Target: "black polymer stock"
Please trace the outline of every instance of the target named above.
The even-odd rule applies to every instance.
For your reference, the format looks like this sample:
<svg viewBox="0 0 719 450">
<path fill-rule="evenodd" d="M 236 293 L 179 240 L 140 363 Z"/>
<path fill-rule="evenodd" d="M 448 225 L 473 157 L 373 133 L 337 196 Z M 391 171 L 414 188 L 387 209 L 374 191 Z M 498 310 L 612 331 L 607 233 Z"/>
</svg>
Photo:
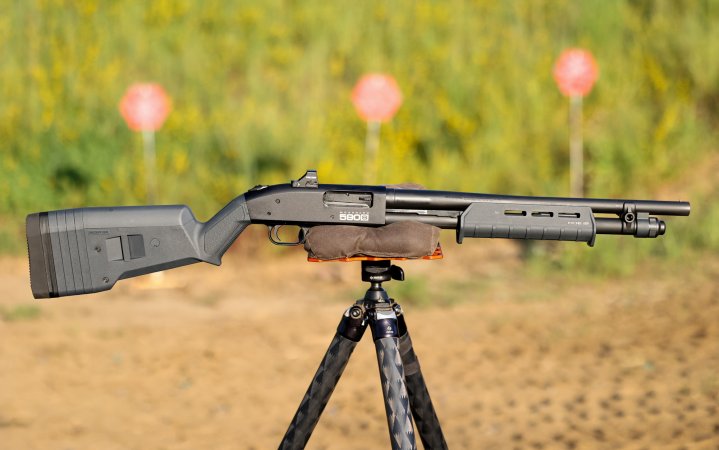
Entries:
<svg viewBox="0 0 719 450">
<path fill-rule="evenodd" d="M 83 294 L 109 290 L 118 280 L 199 262 L 220 265 L 222 255 L 249 224 L 263 224 L 269 227 L 271 241 L 283 245 L 301 244 L 302 236 L 295 242 L 281 242 L 276 231 L 283 225 L 295 225 L 305 229 L 318 225 L 343 225 L 380 226 L 401 221 L 416 221 L 446 229 L 455 229 L 458 243 L 470 237 L 576 241 L 593 245 L 597 234 L 629 235 L 640 238 L 654 238 L 666 233 L 666 223 L 655 216 L 689 216 L 689 202 L 537 197 L 401 189 L 381 186 L 339 185 L 319 185 L 315 171 L 308 171 L 302 178 L 287 184 L 255 187 L 233 200 L 206 223 L 197 221 L 189 208 L 183 205 L 83 208 L 28 214 L 26 225 L 32 292 L 36 299 Z"/>
</svg>

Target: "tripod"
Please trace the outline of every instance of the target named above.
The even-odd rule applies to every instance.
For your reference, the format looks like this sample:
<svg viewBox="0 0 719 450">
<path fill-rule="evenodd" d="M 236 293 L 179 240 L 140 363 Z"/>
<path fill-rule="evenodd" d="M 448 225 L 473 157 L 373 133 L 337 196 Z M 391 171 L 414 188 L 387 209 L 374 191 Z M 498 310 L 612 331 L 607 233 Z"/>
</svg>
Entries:
<svg viewBox="0 0 719 450">
<path fill-rule="evenodd" d="M 392 279 L 402 281 L 405 275 L 400 267 L 391 264 L 389 260 L 362 261 L 361 279 L 372 284 L 364 296 L 344 312 L 334 337 L 280 445 L 280 449 L 303 449 L 308 441 L 346 366 L 353 351 L 369 325 L 376 350 L 392 449 L 397 450 L 417 449 L 412 419 L 416 424 L 418 433 L 425 449 L 448 449 L 415 354 L 400 305 L 394 302 L 383 288 L 382 283 Z"/>
</svg>

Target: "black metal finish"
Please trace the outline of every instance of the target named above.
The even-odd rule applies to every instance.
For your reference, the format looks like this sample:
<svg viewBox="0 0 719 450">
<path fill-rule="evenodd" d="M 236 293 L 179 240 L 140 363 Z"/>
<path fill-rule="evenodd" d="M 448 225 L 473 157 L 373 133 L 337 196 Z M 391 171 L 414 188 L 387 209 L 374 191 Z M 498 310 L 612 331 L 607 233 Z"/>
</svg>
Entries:
<svg viewBox="0 0 719 450">
<path fill-rule="evenodd" d="M 390 260 L 382 260 L 380 261 L 362 261 L 361 270 L 361 275 L 362 281 L 373 283 L 380 283 L 392 280 L 404 281 L 404 271 L 398 266 L 392 265 Z"/>
<path fill-rule="evenodd" d="M 660 215 L 688 216 L 690 212 L 690 206 L 689 202 L 673 201 L 660 201 L 609 199 L 565 198 L 561 197 L 540 197 L 466 193 L 446 191 L 414 190 L 405 190 L 388 188 L 386 192 L 387 209 L 442 210 L 452 210 L 463 211 L 472 203 L 483 202 L 506 203 L 524 203 L 567 206 L 583 206 L 591 208 L 596 213 L 609 213 L 620 214 L 623 210 L 625 204 L 630 203 L 636 205 L 637 211 Z"/>
<path fill-rule="evenodd" d="M 376 340 L 381 338 L 390 337 L 398 337 L 398 332 L 396 319 L 386 317 L 381 319 L 371 320 L 370 322 L 372 330 L 373 339 Z"/>
<path fill-rule="evenodd" d="M 453 216 L 443 216 L 428 214 L 419 214 L 415 212 L 400 212 L 395 211 L 386 213 L 386 224 L 389 224 L 404 221 L 415 221 L 445 229 L 456 229 L 458 225 L 458 221 L 459 215 Z"/>
<path fill-rule="evenodd" d="M 352 341 L 356 342 L 360 341 L 367 327 L 367 321 L 365 317 L 365 310 L 361 306 L 355 305 L 346 311 L 337 329 L 337 333 L 341 336 Z"/>
<path fill-rule="evenodd" d="M 369 320 L 369 324 L 372 334 L 373 340 L 376 340 L 388 337 L 399 337 L 397 318 L 394 309 L 388 304 L 384 304 L 380 305 L 376 305 L 374 309 L 370 311 Z"/>
<path fill-rule="evenodd" d="M 292 224 L 302 226 L 312 226 L 324 224 L 343 224 L 369 226 L 385 225 L 385 186 L 331 185 L 327 184 L 312 186 L 294 186 L 290 184 L 282 184 L 263 187 L 250 191 L 245 194 L 251 222 L 272 225 Z"/>
</svg>

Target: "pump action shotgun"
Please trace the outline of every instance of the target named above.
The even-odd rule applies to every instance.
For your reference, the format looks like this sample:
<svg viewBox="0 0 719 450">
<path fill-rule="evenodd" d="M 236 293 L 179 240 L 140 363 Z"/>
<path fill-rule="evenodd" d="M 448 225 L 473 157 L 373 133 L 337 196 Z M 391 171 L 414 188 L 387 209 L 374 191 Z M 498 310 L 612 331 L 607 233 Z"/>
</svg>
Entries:
<svg viewBox="0 0 719 450">
<path fill-rule="evenodd" d="M 402 221 L 414 221 L 456 231 L 457 242 L 461 244 L 464 238 L 496 238 L 553 240 L 585 242 L 592 246 L 598 234 L 630 235 L 639 238 L 655 238 L 667 232 L 665 222 L 654 216 L 689 216 L 690 203 L 677 201 L 625 200 L 517 196 L 406 189 L 377 186 L 318 184 L 317 172 L 310 170 L 301 178 L 288 184 L 255 187 L 234 199 L 206 223 L 198 222 L 187 205 L 82 208 L 36 213 L 27 216 L 26 227 L 32 291 L 35 298 L 61 297 L 109 290 L 119 280 L 203 261 L 219 266 L 223 255 L 242 231 L 250 224 L 268 225 L 270 241 L 282 245 L 297 245 L 303 242 L 303 231 L 318 225 L 353 225 L 375 227 Z M 297 241 L 283 243 L 278 234 L 279 227 L 293 224 L 301 229 Z"/>
</svg>

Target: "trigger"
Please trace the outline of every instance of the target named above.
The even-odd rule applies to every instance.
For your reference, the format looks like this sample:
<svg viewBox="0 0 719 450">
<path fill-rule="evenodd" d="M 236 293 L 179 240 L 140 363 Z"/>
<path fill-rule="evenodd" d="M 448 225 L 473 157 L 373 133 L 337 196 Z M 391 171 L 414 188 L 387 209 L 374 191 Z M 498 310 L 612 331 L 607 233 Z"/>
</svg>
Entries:
<svg viewBox="0 0 719 450">
<path fill-rule="evenodd" d="M 268 224 L 268 235 L 269 239 L 273 244 L 281 246 L 292 246 L 299 245 L 304 243 L 305 237 L 306 232 L 304 228 L 300 228 L 296 242 L 283 242 L 279 235 L 279 230 L 285 225 L 275 225 L 269 226 Z"/>
</svg>

